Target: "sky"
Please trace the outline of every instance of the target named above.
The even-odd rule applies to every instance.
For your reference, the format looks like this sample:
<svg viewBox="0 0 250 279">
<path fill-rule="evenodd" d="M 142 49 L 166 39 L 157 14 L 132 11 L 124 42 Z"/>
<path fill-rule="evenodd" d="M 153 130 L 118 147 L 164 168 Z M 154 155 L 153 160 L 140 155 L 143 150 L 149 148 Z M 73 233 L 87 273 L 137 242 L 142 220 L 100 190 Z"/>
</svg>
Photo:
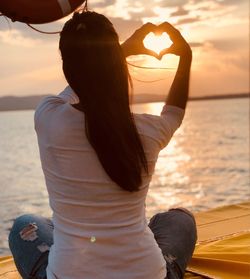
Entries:
<svg viewBox="0 0 250 279">
<path fill-rule="evenodd" d="M 249 0 L 243 0 L 102 0 L 88 0 L 89 9 L 103 14 L 111 20 L 117 31 L 122 42 L 131 35 L 134 31 L 147 22 L 151 22 L 157 25 L 167 21 L 176 27 L 190 44 L 193 51 L 193 58 L 191 74 L 190 96 L 202 96 L 249 92 Z M 59 35 L 46 35 L 36 32 L 23 23 L 7 21 L 4 17 L 0 17 L 0 96 L 20 96 L 50 94 L 56 94 L 63 90 L 66 84 L 61 67 L 61 60 L 58 45 Z M 156 69 L 140 69 L 133 66 L 128 66 L 133 80 L 135 94 L 167 94 L 175 73 L 178 62 L 178 57 L 171 55 L 166 55 L 161 61 L 149 56 L 132 56 L 127 59 L 132 65 L 151 67 Z M 60 31 L 64 23 L 70 17 L 66 17 L 55 22 L 34 27 L 47 31 Z"/>
</svg>

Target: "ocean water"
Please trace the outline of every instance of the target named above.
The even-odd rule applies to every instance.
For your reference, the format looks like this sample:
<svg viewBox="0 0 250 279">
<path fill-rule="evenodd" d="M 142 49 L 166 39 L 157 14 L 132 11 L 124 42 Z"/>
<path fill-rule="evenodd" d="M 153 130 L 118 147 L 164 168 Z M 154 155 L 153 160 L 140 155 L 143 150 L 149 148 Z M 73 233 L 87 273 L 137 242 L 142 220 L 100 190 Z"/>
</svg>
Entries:
<svg viewBox="0 0 250 279">
<path fill-rule="evenodd" d="M 168 146 L 160 154 L 147 198 L 147 217 L 151 217 L 155 212 L 163 211 L 176 206 L 182 206 L 194 211 L 204 210 L 215 207 L 239 202 L 250 199 L 249 166 L 249 99 L 232 99 L 228 100 L 218 100 L 189 102 L 185 118 L 181 127 L 176 133 Z M 51 212 L 48 203 L 48 198 L 40 165 L 36 136 L 33 127 L 33 111 L 14 111 L 10 112 L 0 112 L 0 229 L 0 255 L 9 255 L 7 240 L 8 230 L 11 226 L 13 220 L 16 216 L 26 213 L 32 213 L 50 216 Z M 146 113 L 159 114 L 164 103 L 150 103 L 146 104 L 133 105 L 133 111 L 140 113 Z"/>
</svg>

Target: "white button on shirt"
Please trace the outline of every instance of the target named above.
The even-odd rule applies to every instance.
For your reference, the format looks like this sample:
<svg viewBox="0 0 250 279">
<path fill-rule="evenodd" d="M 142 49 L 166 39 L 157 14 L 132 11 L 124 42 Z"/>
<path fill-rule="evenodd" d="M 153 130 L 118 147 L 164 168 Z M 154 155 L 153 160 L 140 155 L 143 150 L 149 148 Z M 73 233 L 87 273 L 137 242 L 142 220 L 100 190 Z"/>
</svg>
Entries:
<svg viewBox="0 0 250 279">
<path fill-rule="evenodd" d="M 68 86 L 62 93 L 57 96 L 46 97 L 38 106 L 35 113 L 35 127 L 37 134 L 41 161 L 49 196 L 49 201 L 53 212 L 54 234 L 54 243 L 50 250 L 47 271 L 47 278 L 75 279 L 163 279 L 166 275 L 166 263 L 150 229 L 148 228 L 145 216 L 145 200 L 149 185 L 160 150 L 167 145 L 176 129 L 180 126 L 184 115 L 184 110 L 173 106 L 164 106 L 161 116 L 146 114 L 134 114 L 135 122 L 143 144 L 149 167 L 149 175 L 143 174 L 143 182 L 138 192 L 127 192 L 111 180 L 102 167 L 94 150 L 87 139 L 84 127 L 84 113 L 75 109 L 70 105 L 78 102 L 78 97 Z"/>
</svg>

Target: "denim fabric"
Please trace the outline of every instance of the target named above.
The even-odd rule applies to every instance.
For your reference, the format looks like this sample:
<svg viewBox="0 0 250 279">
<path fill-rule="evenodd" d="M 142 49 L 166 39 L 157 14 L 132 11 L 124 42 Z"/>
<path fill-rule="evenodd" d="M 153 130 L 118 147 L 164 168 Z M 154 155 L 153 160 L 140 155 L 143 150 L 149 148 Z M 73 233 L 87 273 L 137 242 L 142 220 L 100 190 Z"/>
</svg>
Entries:
<svg viewBox="0 0 250 279">
<path fill-rule="evenodd" d="M 192 256 L 197 238 L 197 233 L 195 220 L 191 212 L 185 209 L 181 208 L 175 208 L 177 209 L 172 209 L 166 212 L 155 214 L 151 219 L 149 223 L 150 228 L 154 234 L 155 239 L 163 253 L 164 257 L 166 261 L 167 269 L 167 275 L 166 279 L 179 279 L 184 277 L 186 267 L 188 263 Z"/>
<path fill-rule="evenodd" d="M 19 217 L 15 220 L 9 236 L 9 246 L 14 258 L 15 263 L 19 272 L 24 279 L 46 279 L 46 269 L 48 262 L 49 247 L 53 244 L 53 225 L 50 219 L 34 215 L 24 215 Z M 183 278 L 188 261 L 191 259 L 195 245 L 197 236 L 195 220 L 192 214 L 185 209 L 178 208 L 176 209 L 172 209 L 166 212 L 156 214 L 150 220 L 149 225 L 162 252 L 166 261 L 167 273 L 166 279 L 179 279 Z M 24 231 L 28 226 L 29 230 Z"/>
<path fill-rule="evenodd" d="M 35 278 L 42 279 L 46 278 L 46 269 L 48 262 L 48 258 L 49 248 L 53 243 L 53 225 L 50 219 L 44 218 L 39 216 L 31 215 L 22 215 L 15 220 L 12 228 L 9 235 L 9 246 L 11 251 L 13 255 L 14 261 L 19 272 L 23 279 L 29 279 Z M 22 234 L 22 231 L 29 226 L 34 227 L 33 232 L 30 231 Z"/>
</svg>

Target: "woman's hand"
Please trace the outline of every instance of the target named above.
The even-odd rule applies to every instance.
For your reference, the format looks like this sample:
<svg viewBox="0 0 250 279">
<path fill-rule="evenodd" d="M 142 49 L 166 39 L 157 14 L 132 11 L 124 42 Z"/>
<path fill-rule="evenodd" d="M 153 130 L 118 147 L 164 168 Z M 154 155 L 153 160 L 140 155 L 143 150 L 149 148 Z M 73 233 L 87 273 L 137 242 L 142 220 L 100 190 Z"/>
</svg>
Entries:
<svg viewBox="0 0 250 279">
<path fill-rule="evenodd" d="M 159 55 L 153 51 L 146 48 L 145 47 L 143 43 L 144 38 L 151 32 L 155 32 L 156 31 L 158 27 L 151 23 L 147 23 L 142 26 L 142 27 L 135 31 L 135 33 L 121 45 L 125 56 L 134 55 L 144 54 L 153 56 L 159 59 Z"/>
<path fill-rule="evenodd" d="M 165 22 L 158 26 L 151 23 L 147 23 L 140 28 L 127 40 L 122 44 L 122 48 L 125 56 L 141 54 L 147 54 L 155 57 L 160 59 L 166 54 L 174 54 L 180 56 L 178 68 L 173 82 L 170 89 L 166 102 L 165 104 L 179 107 L 185 109 L 188 98 L 189 90 L 189 84 L 190 70 L 192 58 L 192 53 L 191 49 L 189 45 L 182 36 L 180 32 L 170 24 Z M 144 47 L 143 41 L 149 32 L 153 32 L 159 34 L 159 35 L 165 32 L 168 34 L 173 43 L 170 47 L 165 49 L 161 51 L 159 55 L 153 51 L 148 49 Z"/>
<path fill-rule="evenodd" d="M 151 23 L 147 23 L 137 30 L 136 30 L 134 34 L 122 44 L 122 48 L 125 56 L 143 54 L 151 55 L 160 60 L 165 54 L 174 54 L 187 59 L 192 57 L 192 53 L 191 49 L 189 45 L 182 36 L 180 32 L 170 24 L 167 22 L 165 22 L 158 26 Z M 159 55 L 153 51 L 148 49 L 144 47 L 143 41 L 150 32 L 160 34 L 166 32 L 169 36 L 173 43 L 170 47 L 165 49 L 161 51 Z"/>
<path fill-rule="evenodd" d="M 157 28 L 158 33 L 161 33 L 166 32 L 169 36 L 173 43 L 170 47 L 165 49 L 161 51 L 159 55 L 159 59 L 160 59 L 166 54 L 174 54 L 187 59 L 192 57 L 192 53 L 191 49 L 189 45 L 182 36 L 180 32 L 170 24 L 167 22 L 165 22 L 160 25 Z"/>
</svg>

